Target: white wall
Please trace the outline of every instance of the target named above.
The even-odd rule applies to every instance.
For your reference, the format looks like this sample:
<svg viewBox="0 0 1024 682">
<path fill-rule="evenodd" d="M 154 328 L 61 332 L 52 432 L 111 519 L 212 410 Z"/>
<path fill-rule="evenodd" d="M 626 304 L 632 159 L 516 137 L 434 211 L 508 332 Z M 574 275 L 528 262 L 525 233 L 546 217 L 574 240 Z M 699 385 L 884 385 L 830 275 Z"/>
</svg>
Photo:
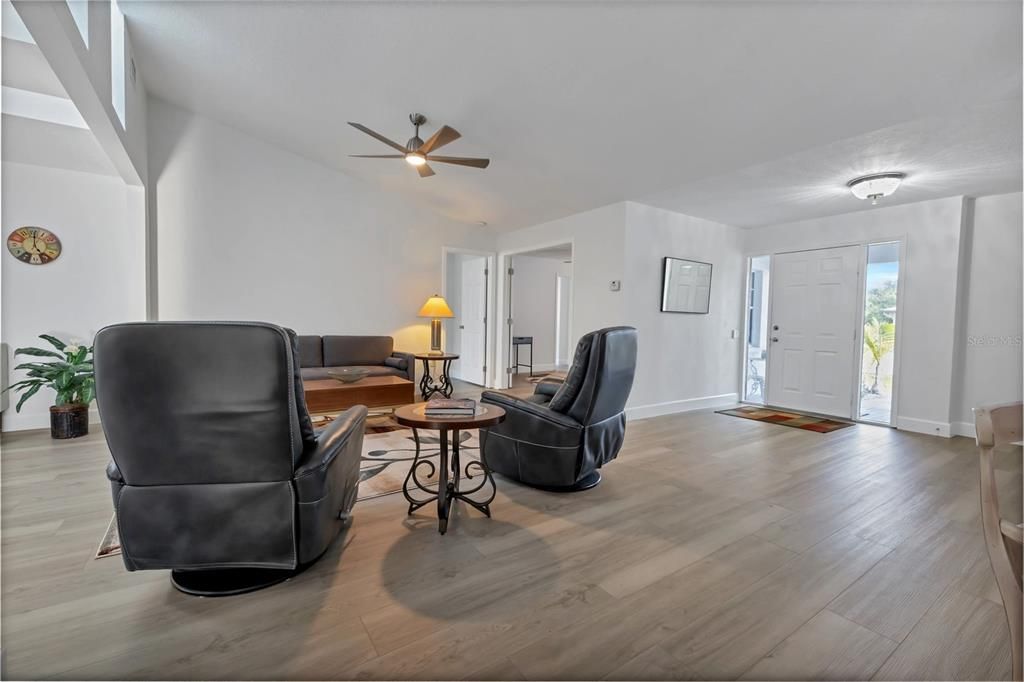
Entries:
<svg viewBox="0 0 1024 682">
<path fill-rule="evenodd" d="M 262 319 L 291 327 L 303 334 L 384 334 L 394 336 L 399 350 L 422 351 L 429 349 L 429 321 L 415 317 L 426 298 L 441 290 L 442 245 L 493 250 L 494 238 L 488 229 L 456 224 L 343 174 L 204 117 L 190 113 L 156 98 L 149 101 L 151 203 L 158 233 L 158 290 L 160 319 Z"/>
<path fill-rule="evenodd" d="M 90 344 L 96 331 L 107 324 L 145 319 L 144 233 L 133 219 L 130 192 L 120 178 L 6 162 L 2 163 L 2 228 L 4 236 L 19 226 L 34 225 L 52 230 L 62 241 L 62 254 L 55 262 L 41 266 L 30 266 L 16 260 L 4 250 L 2 273 L 2 318 L 3 340 L 12 349 L 26 345 L 48 347 L 37 335 L 44 332 L 66 339 L 76 339 Z M 4 431 L 49 427 L 48 407 L 53 403 L 54 393 L 46 390 L 28 400 L 18 415 L 13 409 L 17 399 L 12 395 L 11 406 L 3 415 Z M 13 360 L 11 366 L 29 359 L 20 357 Z M 13 373 L 11 380 L 17 381 L 22 373 Z"/>
<path fill-rule="evenodd" d="M 519 252 L 568 243 L 573 243 L 573 299 L 570 347 L 574 348 L 580 336 L 588 332 L 605 327 L 624 324 L 624 296 L 622 291 L 614 292 L 609 289 L 610 279 L 622 280 L 624 269 L 623 251 L 625 234 L 625 203 L 617 203 L 515 231 L 498 234 L 496 247 L 499 252 Z M 502 326 L 497 335 L 498 347 L 494 385 L 500 385 L 507 356 L 507 333 Z M 498 277 L 498 290 L 499 312 L 503 310 L 501 304 L 505 299 L 506 277 Z M 503 273 L 508 266 L 507 257 L 504 262 L 499 262 L 498 271 Z M 498 314 L 496 320 L 502 320 L 508 314 Z"/>
<path fill-rule="evenodd" d="M 972 408 L 979 405 L 1022 400 L 1022 313 L 1024 302 L 1022 291 L 1022 193 L 977 198 L 974 203 L 973 224 L 966 252 L 970 260 L 966 267 L 963 324 L 959 330 L 960 352 L 956 360 L 954 382 L 956 387 L 950 416 L 954 432 L 970 436 L 974 434 Z"/>
<path fill-rule="evenodd" d="M 637 375 L 630 400 L 631 416 L 646 416 L 733 403 L 738 399 L 742 322 L 744 263 L 741 245 L 741 231 L 736 228 L 629 201 L 626 216 L 625 269 L 626 323 L 638 328 L 639 347 Z M 709 314 L 664 313 L 660 311 L 663 259 L 666 255 L 713 263 Z"/>
<path fill-rule="evenodd" d="M 731 329 L 739 330 L 742 318 L 743 262 L 740 232 L 735 228 L 632 202 L 624 202 L 498 236 L 499 251 L 525 250 L 573 241 L 573 300 L 571 348 L 582 334 L 607 326 L 628 325 L 638 327 L 638 371 L 627 407 L 631 419 L 734 402 L 739 382 L 739 331 L 735 340 L 730 338 Z M 696 257 L 714 264 L 711 313 L 697 316 L 660 313 L 661 259 L 668 255 Z M 621 280 L 622 288 L 617 293 L 609 289 L 610 280 Z"/>
<path fill-rule="evenodd" d="M 900 428 L 941 435 L 949 435 L 956 328 L 956 304 L 963 200 L 959 197 L 941 199 L 747 230 L 744 236 L 744 248 L 748 256 L 893 239 L 904 239 L 905 251 L 900 295 L 902 308 L 898 332 L 899 360 L 897 424 Z"/>
<path fill-rule="evenodd" d="M 558 276 L 562 271 L 562 263 L 559 259 L 516 254 L 513 258 L 514 269 L 512 298 L 513 335 L 518 336 L 533 336 L 533 365 L 535 371 L 547 371 L 555 368 L 555 342 L 557 318 L 556 301 Z M 519 361 L 524 364 L 529 362 L 530 350 L 524 345 L 519 348 Z M 521 368 L 520 373 L 527 371 Z"/>
</svg>

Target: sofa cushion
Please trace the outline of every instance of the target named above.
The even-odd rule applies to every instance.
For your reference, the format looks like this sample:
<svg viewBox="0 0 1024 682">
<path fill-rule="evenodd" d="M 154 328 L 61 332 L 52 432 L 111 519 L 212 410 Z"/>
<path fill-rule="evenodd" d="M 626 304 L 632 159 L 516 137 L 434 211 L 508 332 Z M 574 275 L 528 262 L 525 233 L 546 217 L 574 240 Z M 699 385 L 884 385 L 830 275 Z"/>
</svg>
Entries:
<svg viewBox="0 0 1024 682">
<path fill-rule="evenodd" d="M 322 340 L 320 336 L 306 335 L 301 335 L 297 337 L 298 339 L 298 347 L 300 362 L 300 367 L 304 368 L 309 367 L 323 367 L 323 355 Z"/>
<path fill-rule="evenodd" d="M 385 358 L 385 365 L 392 368 L 403 370 L 407 370 L 409 362 L 405 357 L 396 357 L 392 356 L 392 357 Z"/>
<path fill-rule="evenodd" d="M 369 370 L 368 376 L 396 376 L 402 378 L 407 378 L 407 373 L 401 370 L 383 365 L 369 365 L 365 366 L 357 365 L 349 365 L 345 366 L 312 368 L 306 368 L 302 369 L 302 378 L 306 380 L 329 379 L 333 378 L 329 373 L 343 368 L 346 369 L 361 368 Z"/>
<path fill-rule="evenodd" d="M 393 339 L 389 336 L 323 336 L 323 366 L 329 367 L 367 365 L 383 365 L 385 360 L 393 353 Z"/>
</svg>

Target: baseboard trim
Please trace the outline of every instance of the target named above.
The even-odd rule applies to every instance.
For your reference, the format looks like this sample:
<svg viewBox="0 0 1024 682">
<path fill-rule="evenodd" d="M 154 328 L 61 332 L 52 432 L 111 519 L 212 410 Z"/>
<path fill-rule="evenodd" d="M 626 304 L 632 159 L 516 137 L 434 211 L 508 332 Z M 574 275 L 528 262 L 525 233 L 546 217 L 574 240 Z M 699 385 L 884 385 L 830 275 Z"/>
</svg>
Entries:
<svg viewBox="0 0 1024 682">
<path fill-rule="evenodd" d="M 19 414 L 12 409 L 3 412 L 2 419 L 2 432 L 11 432 L 44 429 L 50 429 L 50 421 L 49 412 L 41 414 Z M 90 425 L 98 425 L 100 421 L 98 410 L 93 406 L 89 411 L 89 421 Z"/>
<path fill-rule="evenodd" d="M 951 424 L 947 422 L 941 422 L 911 418 L 897 416 L 896 427 L 901 430 L 937 436 L 947 438 L 951 437 Z"/>
<path fill-rule="evenodd" d="M 733 406 L 738 403 L 738 393 L 729 393 L 718 395 L 700 397 L 652 404 L 630 407 L 625 409 L 627 420 L 638 420 L 661 416 L 698 410 Z"/>
<path fill-rule="evenodd" d="M 951 433 L 955 436 L 964 436 L 972 439 L 976 438 L 976 432 L 975 425 L 970 422 L 951 422 Z"/>
</svg>

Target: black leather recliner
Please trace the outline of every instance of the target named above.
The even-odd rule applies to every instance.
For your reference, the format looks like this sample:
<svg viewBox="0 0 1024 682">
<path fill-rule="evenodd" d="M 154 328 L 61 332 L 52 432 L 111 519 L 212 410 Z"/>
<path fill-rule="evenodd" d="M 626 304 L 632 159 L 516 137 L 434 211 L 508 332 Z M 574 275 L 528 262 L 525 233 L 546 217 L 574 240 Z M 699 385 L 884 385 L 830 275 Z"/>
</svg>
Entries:
<svg viewBox="0 0 1024 682">
<path fill-rule="evenodd" d="M 625 427 L 624 408 L 632 386 L 636 366 L 637 332 L 633 327 L 614 327 L 591 332 L 580 339 L 567 377 L 561 384 L 544 382 L 538 384 L 534 394 L 525 400 L 490 391 L 483 393 L 481 401 L 503 407 L 507 414 L 505 422 L 480 432 L 481 449 L 491 470 L 534 487 L 561 492 L 588 489 L 601 481 L 599 468 L 616 457 L 623 442 Z"/>
<path fill-rule="evenodd" d="M 110 325 L 97 333 L 94 350 L 98 406 L 112 459 L 106 473 L 111 483 L 124 563 L 128 570 L 171 569 L 172 583 L 183 592 L 211 596 L 246 592 L 285 580 L 318 558 L 347 523 L 356 499 L 366 408 L 359 405 L 338 416 L 325 430 L 315 435 L 305 405 L 294 333 L 277 326 L 255 322 L 175 323 L 152 322 Z"/>
</svg>

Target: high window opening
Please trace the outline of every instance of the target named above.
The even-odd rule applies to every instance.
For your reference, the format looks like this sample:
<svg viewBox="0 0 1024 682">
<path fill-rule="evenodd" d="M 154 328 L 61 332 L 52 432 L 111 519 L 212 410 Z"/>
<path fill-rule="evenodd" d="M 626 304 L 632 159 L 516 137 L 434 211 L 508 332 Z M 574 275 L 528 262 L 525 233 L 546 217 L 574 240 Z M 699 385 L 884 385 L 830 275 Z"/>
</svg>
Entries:
<svg viewBox="0 0 1024 682">
<path fill-rule="evenodd" d="M 79 34 L 87 48 L 89 48 L 89 4 L 88 0 L 66 0 L 69 9 Z"/>
<path fill-rule="evenodd" d="M 766 365 L 768 346 L 768 328 L 769 274 L 771 257 L 766 255 L 751 258 L 749 271 L 746 319 L 746 336 L 744 366 L 744 401 L 764 404 L 766 392 Z"/>
<path fill-rule="evenodd" d="M 900 242 L 888 242 L 867 245 L 867 266 L 865 279 L 864 320 L 858 418 L 864 421 L 886 424 L 891 424 L 897 323 L 897 309 Z"/>
<path fill-rule="evenodd" d="M 110 15 L 111 29 L 110 33 L 111 45 L 111 95 L 113 107 L 123 128 L 126 128 L 126 82 L 125 78 L 126 66 L 125 18 L 120 9 L 117 0 L 110 0 Z"/>
</svg>

